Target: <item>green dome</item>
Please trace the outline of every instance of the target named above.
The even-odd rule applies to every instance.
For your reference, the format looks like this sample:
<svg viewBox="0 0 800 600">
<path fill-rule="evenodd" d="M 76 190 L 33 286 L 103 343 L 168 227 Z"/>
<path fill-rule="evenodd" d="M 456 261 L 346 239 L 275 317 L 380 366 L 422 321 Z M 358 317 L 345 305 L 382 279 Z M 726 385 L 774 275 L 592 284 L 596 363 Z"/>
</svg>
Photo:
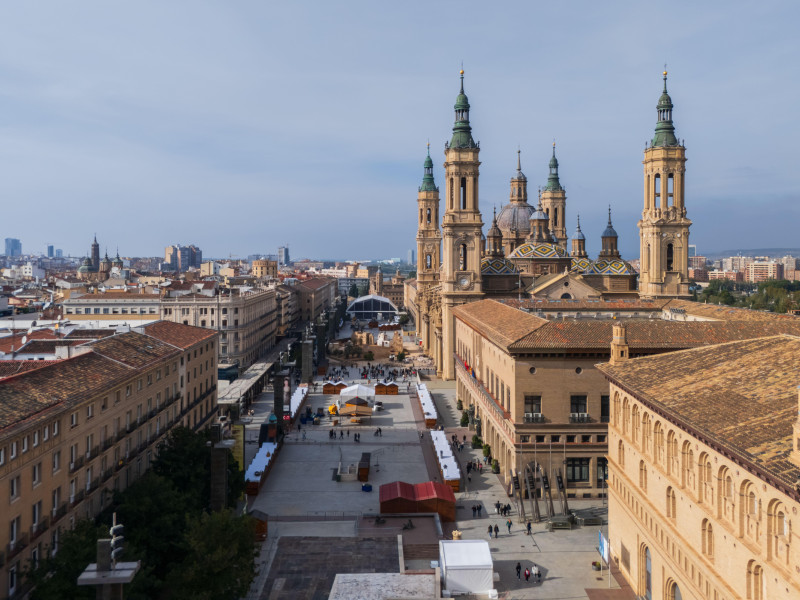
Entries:
<svg viewBox="0 0 800 600">
<path fill-rule="evenodd" d="M 453 135 L 448 147 L 457 148 L 476 148 L 477 146 L 472 137 L 471 132 L 471 127 L 469 121 L 469 112 L 470 106 L 467 97 L 464 92 L 463 81 L 464 77 L 462 69 L 461 74 L 461 87 L 454 106 L 455 114 L 455 123 L 453 129 Z"/>
<path fill-rule="evenodd" d="M 657 124 L 655 130 L 655 134 L 652 143 L 652 147 L 676 146 L 680 145 L 676 137 L 672 117 L 673 104 L 667 90 L 667 70 L 663 74 L 664 85 L 663 92 L 659 99 L 657 106 Z"/>
<path fill-rule="evenodd" d="M 429 147 L 428 143 L 428 153 L 424 162 L 424 174 L 422 183 L 418 191 L 439 191 L 435 184 L 433 174 L 433 162 L 430 156 Z"/>
<path fill-rule="evenodd" d="M 549 191 L 561 191 L 563 189 L 560 183 L 558 172 L 558 161 L 555 154 L 555 141 L 553 144 L 553 153 L 549 163 L 549 172 L 547 184 L 544 186 L 544 190 Z"/>
</svg>

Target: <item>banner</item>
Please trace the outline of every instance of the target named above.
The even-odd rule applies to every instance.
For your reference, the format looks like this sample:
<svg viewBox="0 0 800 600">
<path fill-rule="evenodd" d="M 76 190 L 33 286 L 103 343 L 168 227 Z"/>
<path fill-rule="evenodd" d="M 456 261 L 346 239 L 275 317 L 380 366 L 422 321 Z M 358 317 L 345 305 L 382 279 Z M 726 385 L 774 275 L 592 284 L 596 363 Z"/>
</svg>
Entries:
<svg viewBox="0 0 800 600">
<path fill-rule="evenodd" d="M 609 544 L 605 537 L 603 536 L 602 531 L 598 531 L 598 550 L 601 556 L 606 563 L 609 564 L 610 557 L 609 556 Z"/>
</svg>

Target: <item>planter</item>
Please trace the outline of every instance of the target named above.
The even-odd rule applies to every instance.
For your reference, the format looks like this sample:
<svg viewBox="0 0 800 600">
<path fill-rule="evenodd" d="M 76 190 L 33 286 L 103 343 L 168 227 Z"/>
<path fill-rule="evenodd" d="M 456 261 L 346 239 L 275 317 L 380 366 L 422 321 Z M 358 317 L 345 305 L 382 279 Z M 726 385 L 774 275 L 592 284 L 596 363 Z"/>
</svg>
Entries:
<svg viewBox="0 0 800 600">
<path fill-rule="evenodd" d="M 601 564 L 598 562 L 592 562 L 592 569 L 596 571 L 600 571 L 601 569 Z"/>
</svg>

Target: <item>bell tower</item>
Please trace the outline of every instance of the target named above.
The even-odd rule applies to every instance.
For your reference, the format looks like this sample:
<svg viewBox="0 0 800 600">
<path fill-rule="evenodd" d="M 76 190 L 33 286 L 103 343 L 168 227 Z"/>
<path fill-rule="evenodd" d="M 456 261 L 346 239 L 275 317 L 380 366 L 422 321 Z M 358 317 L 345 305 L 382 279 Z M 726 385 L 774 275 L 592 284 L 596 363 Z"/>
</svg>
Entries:
<svg viewBox="0 0 800 600">
<path fill-rule="evenodd" d="M 657 123 L 653 139 L 644 152 L 644 209 L 638 225 L 640 232 L 640 263 L 639 294 L 644 297 L 689 297 L 688 258 L 690 220 L 686 216 L 686 209 L 684 201 L 685 183 L 685 147 L 676 139 L 672 116 L 673 105 L 667 90 L 667 70 L 663 74 L 664 88 L 657 105 Z"/>
<path fill-rule="evenodd" d="M 470 106 L 463 87 L 464 73 L 462 69 L 461 74 L 461 88 L 455 104 L 455 122 L 451 140 L 445 149 L 446 204 L 443 219 L 443 255 L 442 286 L 443 313 L 442 332 L 442 375 L 444 379 L 454 379 L 455 324 L 452 310 L 455 306 L 479 299 L 482 295 L 480 267 L 481 251 L 482 218 L 479 209 L 479 145 L 473 140 L 469 118 Z"/>
<path fill-rule="evenodd" d="M 417 280 L 420 287 L 430 286 L 438 282 L 441 256 L 441 233 L 439 227 L 439 191 L 435 184 L 433 174 L 433 162 L 430 156 L 430 144 L 428 144 L 428 153 L 424 163 L 424 172 L 423 179 L 418 191 L 418 208 L 419 212 L 417 240 Z"/>
<path fill-rule="evenodd" d="M 567 248 L 567 237 L 565 222 L 566 198 L 566 193 L 560 182 L 558 172 L 558 161 L 555 154 L 555 142 L 553 142 L 553 152 L 549 164 L 549 173 L 547 183 L 541 193 L 541 200 L 542 208 L 549 218 L 549 229 L 557 240 L 559 245 L 565 249 Z"/>
</svg>

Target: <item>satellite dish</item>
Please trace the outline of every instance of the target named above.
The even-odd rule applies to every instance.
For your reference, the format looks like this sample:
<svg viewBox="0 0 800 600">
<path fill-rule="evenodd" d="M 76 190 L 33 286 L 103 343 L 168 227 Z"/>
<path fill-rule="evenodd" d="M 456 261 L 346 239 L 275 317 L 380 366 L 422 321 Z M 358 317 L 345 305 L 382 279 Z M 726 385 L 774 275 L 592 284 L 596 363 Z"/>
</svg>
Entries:
<svg viewBox="0 0 800 600">
<path fill-rule="evenodd" d="M 27 342 L 27 336 L 23 336 L 22 341 L 22 345 L 24 346 Z"/>
</svg>

